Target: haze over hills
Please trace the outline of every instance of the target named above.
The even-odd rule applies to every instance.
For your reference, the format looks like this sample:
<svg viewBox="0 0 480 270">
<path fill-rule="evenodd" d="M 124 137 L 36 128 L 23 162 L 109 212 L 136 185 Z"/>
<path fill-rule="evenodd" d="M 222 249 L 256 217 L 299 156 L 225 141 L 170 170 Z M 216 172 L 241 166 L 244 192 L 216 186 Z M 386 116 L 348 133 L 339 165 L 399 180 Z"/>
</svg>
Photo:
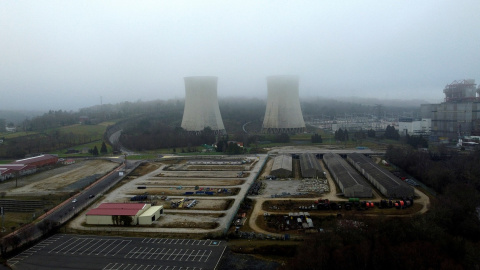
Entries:
<svg viewBox="0 0 480 270">
<path fill-rule="evenodd" d="M 36 110 L 23 110 L 20 109 L 16 110 L 0 110 L 0 119 L 5 119 L 6 123 L 12 122 L 16 124 L 17 124 L 25 120 L 25 119 L 29 119 L 38 116 L 42 115 L 46 111 Z"/>
<path fill-rule="evenodd" d="M 331 105 L 331 102 L 337 103 L 346 103 L 367 106 L 375 106 L 379 104 L 385 107 L 393 107 L 410 108 L 414 110 L 417 110 L 421 104 L 432 103 L 425 100 L 417 99 L 388 99 L 366 98 L 359 97 L 337 98 L 314 97 L 312 98 L 300 98 L 302 104 L 307 103 L 317 103 L 318 106 L 326 106 Z M 56 109 L 36 110 L 25 110 L 18 109 L 14 110 L 0 110 L 0 119 L 4 119 L 7 123 L 11 122 L 18 124 L 27 119 L 30 119 Z M 158 100 L 144 101 L 139 100 L 135 101 L 126 101 L 115 104 L 102 104 L 106 106 L 116 106 L 125 103 L 145 103 L 168 102 L 172 100 Z M 218 99 L 220 103 L 229 102 L 232 100 L 247 100 L 250 98 L 242 97 L 223 97 Z M 92 109 L 99 109 L 101 105 L 97 104 L 98 105 L 87 106 L 73 110 L 69 109 L 70 112 L 79 112 Z M 181 99 L 174 99 L 178 102 L 183 103 L 183 98 Z M 260 98 L 256 100 L 266 101 L 266 98 Z"/>
</svg>

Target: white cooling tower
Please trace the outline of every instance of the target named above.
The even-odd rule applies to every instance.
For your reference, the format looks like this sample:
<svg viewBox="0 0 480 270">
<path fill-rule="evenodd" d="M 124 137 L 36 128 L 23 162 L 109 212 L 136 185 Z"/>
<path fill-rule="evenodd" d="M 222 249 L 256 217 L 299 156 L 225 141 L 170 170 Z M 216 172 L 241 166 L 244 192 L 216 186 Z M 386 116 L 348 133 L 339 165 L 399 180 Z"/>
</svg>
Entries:
<svg viewBox="0 0 480 270">
<path fill-rule="evenodd" d="M 202 132 L 204 128 L 209 127 L 213 130 L 215 134 L 224 134 L 225 130 L 219 108 L 217 94 L 217 82 L 218 78 L 213 76 L 193 76 L 184 78 L 185 84 L 185 107 L 181 127 L 187 131 L 198 133 Z"/>
<path fill-rule="evenodd" d="M 267 83 L 268 93 L 266 110 L 262 128 L 262 133 L 278 134 L 279 133 L 297 133 L 305 131 L 305 124 L 300 106 L 299 95 L 299 80 L 297 76 L 269 76 L 267 79 Z"/>
</svg>

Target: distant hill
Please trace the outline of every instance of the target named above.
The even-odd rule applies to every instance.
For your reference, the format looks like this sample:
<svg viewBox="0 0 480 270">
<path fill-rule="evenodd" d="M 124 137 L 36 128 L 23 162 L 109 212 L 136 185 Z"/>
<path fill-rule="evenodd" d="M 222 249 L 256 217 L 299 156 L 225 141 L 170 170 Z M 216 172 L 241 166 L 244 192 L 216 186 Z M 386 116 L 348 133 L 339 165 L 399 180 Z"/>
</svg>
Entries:
<svg viewBox="0 0 480 270">
<path fill-rule="evenodd" d="M 0 110 L 0 119 L 5 119 L 6 123 L 12 122 L 16 124 L 20 123 L 26 119 L 30 119 L 34 117 L 39 116 L 45 113 L 44 111 L 40 111 L 20 110 Z"/>
<path fill-rule="evenodd" d="M 420 107 L 421 104 L 439 103 L 442 102 L 441 100 L 435 101 L 432 100 L 430 101 L 419 99 L 383 99 L 373 98 L 351 97 L 341 97 L 335 98 L 318 97 L 312 99 L 323 100 L 326 102 L 330 101 L 334 101 L 372 106 L 374 106 L 378 104 L 383 106 L 390 107 L 401 107 L 405 108 Z M 312 97 L 307 99 L 301 99 L 307 101 L 311 101 Z"/>
</svg>

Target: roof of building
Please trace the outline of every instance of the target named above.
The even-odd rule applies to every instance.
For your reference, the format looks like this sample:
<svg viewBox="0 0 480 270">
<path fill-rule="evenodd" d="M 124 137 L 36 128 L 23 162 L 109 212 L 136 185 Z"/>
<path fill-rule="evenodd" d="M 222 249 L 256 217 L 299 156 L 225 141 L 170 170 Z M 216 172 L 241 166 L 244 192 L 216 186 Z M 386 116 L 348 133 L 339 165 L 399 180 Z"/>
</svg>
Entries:
<svg viewBox="0 0 480 270">
<path fill-rule="evenodd" d="M 292 157 L 288 155 L 280 155 L 275 157 L 273 163 L 271 171 L 273 171 L 281 169 L 292 171 Z"/>
<path fill-rule="evenodd" d="M 369 158 L 362 154 L 356 153 L 352 153 L 347 156 L 355 163 L 360 165 L 364 171 L 376 180 L 378 184 L 379 184 L 387 190 L 389 194 L 392 193 L 408 193 L 413 195 L 413 187 L 410 186 L 402 181 L 394 175 L 374 162 Z"/>
<path fill-rule="evenodd" d="M 104 203 L 102 204 L 96 208 L 89 211 L 88 211 L 86 215 L 116 215 L 133 216 L 137 215 L 138 212 L 146 207 L 150 206 L 149 204 L 135 203 Z"/>
<path fill-rule="evenodd" d="M 371 196 L 372 190 L 370 186 L 366 180 L 353 168 L 344 160 L 337 154 L 332 153 L 324 154 L 323 159 L 332 173 L 336 176 L 338 180 L 342 185 L 344 189 L 356 186 L 362 186 L 364 195 Z"/>
<path fill-rule="evenodd" d="M 32 165 L 18 164 L 1 164 L 0 167 L 2 169 L 7 169 L 15 171 L 18 171 L 26 169 L 31 169 L 36 167 Z"/>
<path fill-rule="evenodd" d="M 37 156 L 23 159 L 12 162 L 12 164 L 26 164 L 40 161 L 54 159 L 58 159 L 58 157 L 53 155 L 48 154 L 44 154 L 44 155 Z"/>
<path fill-rule="evenodd" d="M 140 217 L 145 216 L 151 216 L 155 214 L 155 212 L 156 212 L 163 208 L 163 206 L 152 206 L 139 216 L 142 216 Z"/>
<path fill-rule="evenodd" d="M 323 168 L 321 166 L 315 155 L 311 153 L 307 153 L 305 154 L 301 154 L 300 157 L 300 162 L 301 172 L 303 177 L 314 177 L 318 176 L 318 172 L 323 172 Z"/>
</svg>

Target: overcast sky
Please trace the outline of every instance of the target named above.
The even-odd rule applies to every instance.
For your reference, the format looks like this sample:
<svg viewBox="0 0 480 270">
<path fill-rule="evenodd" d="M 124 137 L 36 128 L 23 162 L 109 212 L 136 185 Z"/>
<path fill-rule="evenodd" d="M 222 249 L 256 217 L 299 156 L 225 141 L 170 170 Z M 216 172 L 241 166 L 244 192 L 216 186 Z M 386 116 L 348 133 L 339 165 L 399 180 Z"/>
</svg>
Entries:
<svg viewBox="0 0 480 270">
<path fill-rule="evenodd" d="M 0 4 L 0 109 L 54 109 L 73 110 L 98 104 L 128 101 L 181 98 L 185 95 L 183 77 L 199 75 L 219 76 L 218 97 L 241 96 L 266 98 L 266 75 L 294 74 L 300 76 L 300 97 L 377 97 L 383 99 L 423 99 L 434 102 L 442 100 L 444 86 L 454 80 L 472 78 L 480 82 L 480 1 L 399 0 L 317 1 L 244 1 L 173 0 L 169 1 L 45 1 L 37 0 L 25 1 L 3 0 Z"/>
</svg>

